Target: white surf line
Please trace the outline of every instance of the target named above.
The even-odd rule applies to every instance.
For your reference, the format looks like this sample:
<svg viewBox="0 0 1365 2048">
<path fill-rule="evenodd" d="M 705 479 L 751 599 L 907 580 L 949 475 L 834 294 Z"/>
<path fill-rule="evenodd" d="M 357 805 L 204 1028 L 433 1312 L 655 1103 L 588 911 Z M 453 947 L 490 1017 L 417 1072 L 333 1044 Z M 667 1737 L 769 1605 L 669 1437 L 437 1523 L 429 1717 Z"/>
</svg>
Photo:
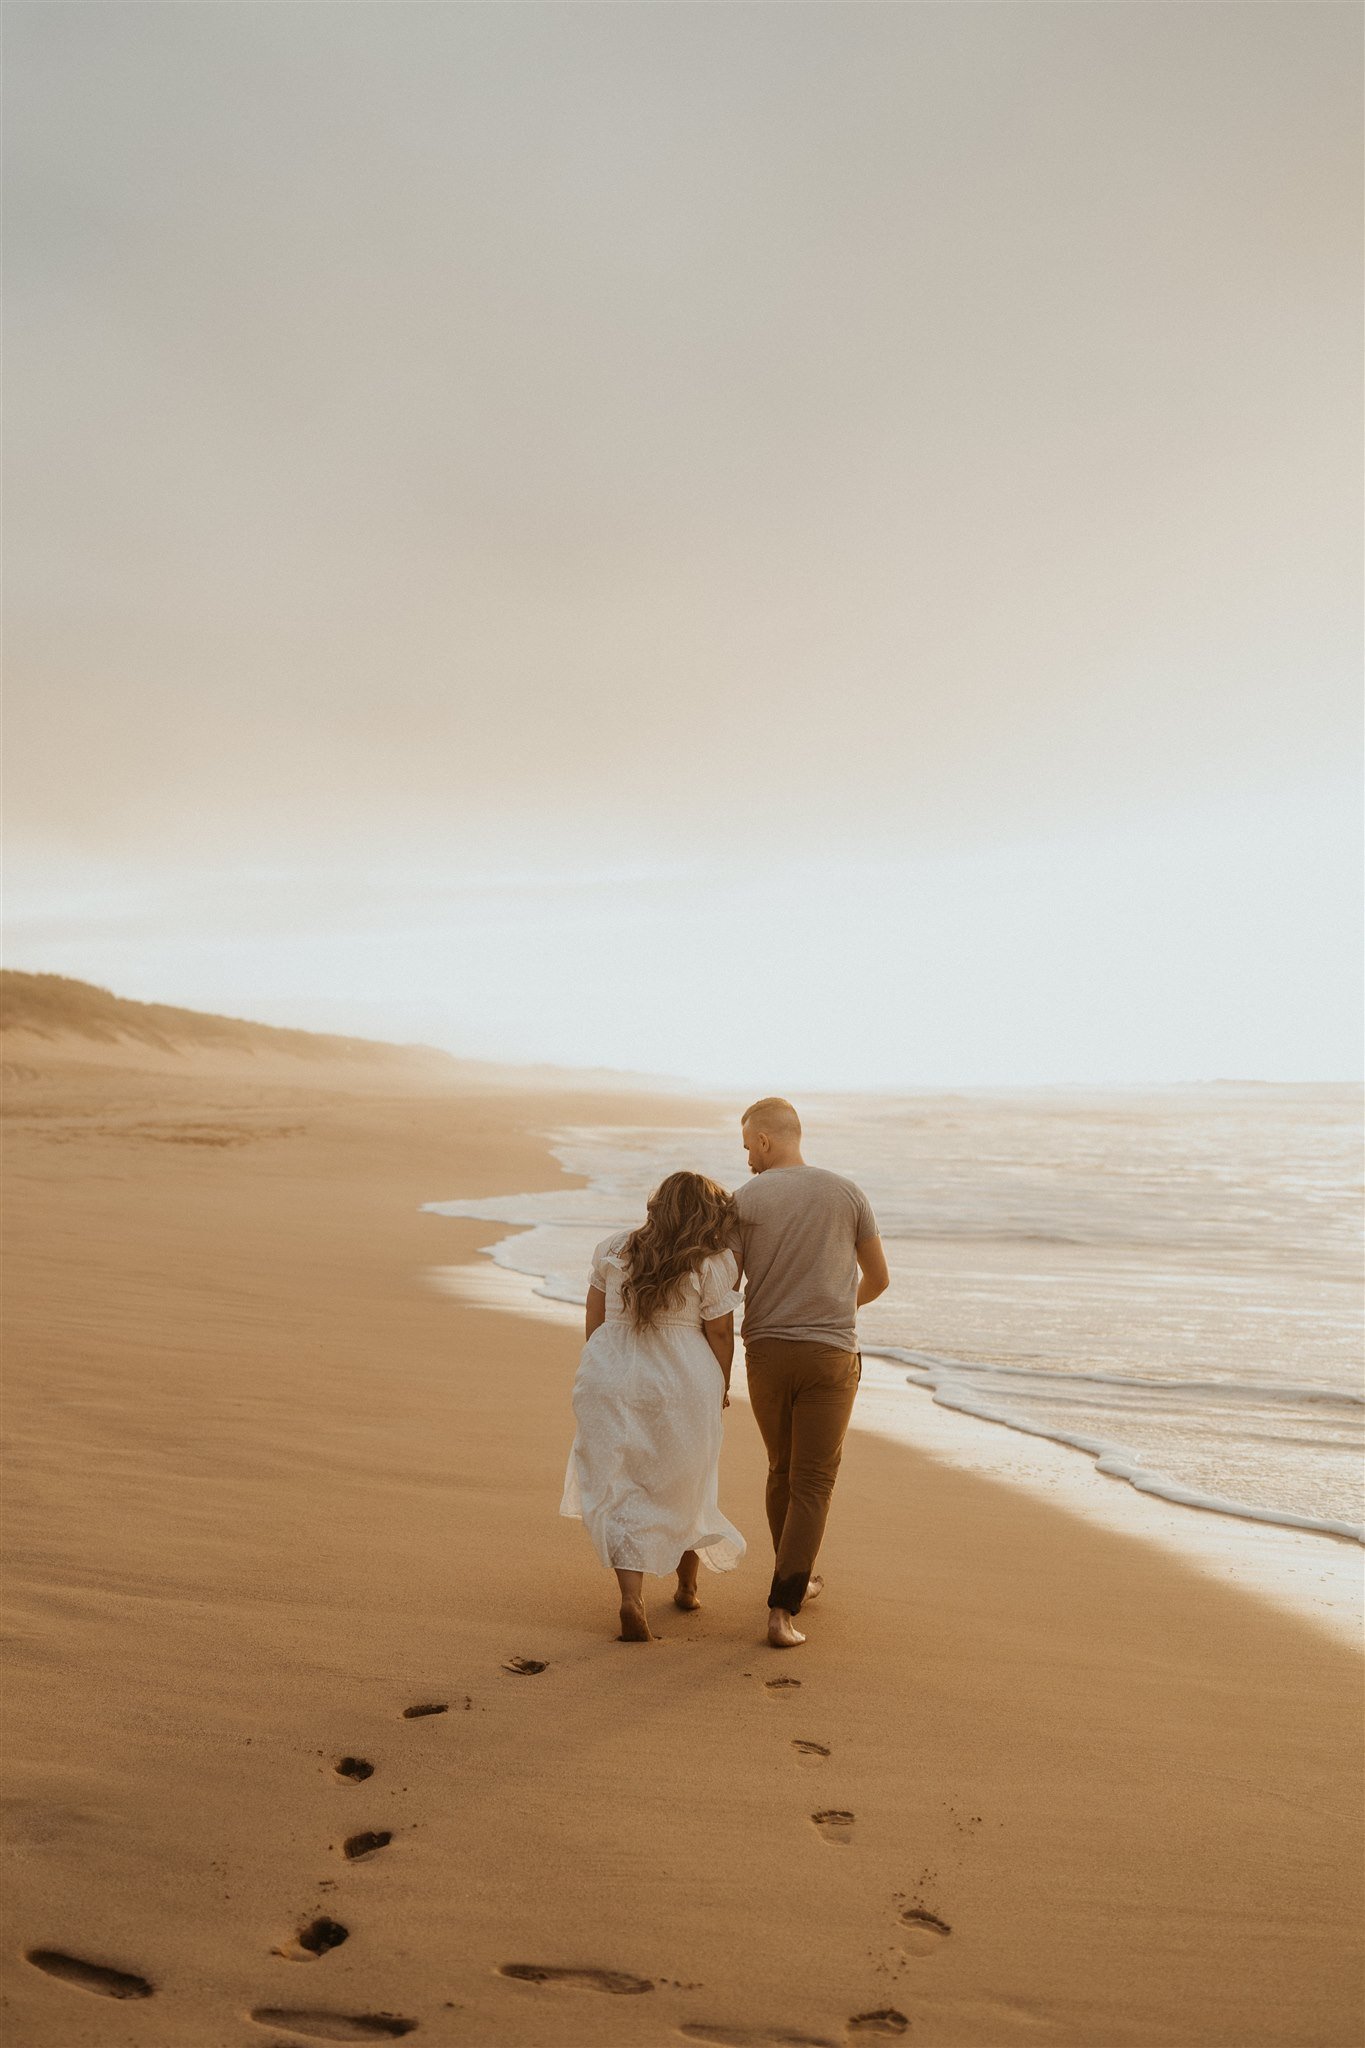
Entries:
<svg viewBox="0 0 1365 2048">
<path fill-rule="evenodd" d="M 1001 1427 L 1041 1438 L 1091 1456 L 1100 1475 L 1122 1479 L 1138 1491 L 1184 1506 L 1255 1522 L 1312 1532 L 1365 1545 L 1365 1526 L 1246 1504 L 1191 1488 L 1135 1462 L 1122 1448 L 1106 1440 L 1034 1423 L 1014 1413 L 987 1404 L 953 1375 L 962 1371 L 961 1365 L 894 1347 L 883 1347 L 870 1355 L 915 1367 L 906 1377 L 908 1385 L 931 1390 L 936 1404 Z M 1154 1393 L 1181 1391 L 1187 1385 L 1202 1394 L 1217 1395 L 1231 1390 L 1197 1383 L 1149 1383 Z M 1068 1375 L 1073 1382 L 1089 1380 L 1130 1388 L 1138 1383 L 1113 1375 Z M 1323 1394 L 1317 1397 L 1326 1402 L 1339 1398 L 1343 1404 L 1354 1404 L 1355 1396 Z M 1023 1368 L 991 1367 L 992 1372 L 1024 1375 Z M 1285 1390 L 1268 1387 L 1251 1391 L 1268 1395 L 1283 1394 Z"/>
<path fill-rule="evenodd" d="M 864 1368 L 851 1426 L 904 1445 L 978 1477 L 1014 1485 L 1085 1521 L 1155 1544 L 1212 1578 L 1268 1600 L 1356 1648 L 1361 1645 L 1365 1594 L 1365 1560 L 1358 1540 L 1308 1526 L 1248 1517 L 1243 1509 L 1136 1487 L 1126 1473 L 1107 1471 L 1089 1449 L 1004 1416 L 983 1415 L 963 1403 L 942 1399 L 927 1378 L 928 1354 L 908 1354 L 920 1377 L 911 1378 L 902 1351 L 863 1351 Z M 479 1263 L 428 1268 L 428 1283 L 473 1307 L 525 1315 L 581 1334 L 584 1295 L 549 1294 L 538 1276 L 510 1266 L 497 1255 L 527 1232 L 517 1231 L 480 1250 Z M 741 1347 L 737 1347 L 731 1393 L 748 1402 Z M 447 1204 L 431 1203 L 422 1207 L 449 1214 Z"/>
<path fill-rule="evenodd" d="M 434 1287 L 474 1307 L 512 1313 L 580 1331 L 583 1327 L 583 1306 L 545 1294 L 536 1284 L 534 1276 L 492 1262 L 489 1251 L 487 1264 L 430 1267 L 426 1275 Z"/>
</svg>

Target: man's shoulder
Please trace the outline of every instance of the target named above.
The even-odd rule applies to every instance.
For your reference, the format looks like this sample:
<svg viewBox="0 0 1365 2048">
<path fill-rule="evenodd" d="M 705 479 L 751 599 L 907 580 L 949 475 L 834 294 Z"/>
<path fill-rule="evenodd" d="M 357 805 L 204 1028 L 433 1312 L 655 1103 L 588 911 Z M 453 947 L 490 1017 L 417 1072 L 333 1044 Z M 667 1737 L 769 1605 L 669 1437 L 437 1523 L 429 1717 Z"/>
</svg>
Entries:
<svg viewBox="0 0 1365 2048">
<path fill-rule="evenodd" d="M 825 1200 L 852 1207 L 859 1216 L 870 1213 L 870 1204 L 866 1195 L 860 1186 L 850 1178 L 827 1169 L 814 1169 L 819 1173 L 821 1182 L 821 1194 Z"/>
<path fill-rule="evenodd" d="M 794 1181 L 799 1198 L 812 1200 L 848 1198 L 860 1205 L 866 1203 L 866 1197 L 856 1183 L 847 1177 L 821 1167 L 803 1165 L 799 1168 L 775 1169 L 753 1176 L 736 1190 L 735 1199 L 741 1214 L 753 1210 L 768 1200 L 786 1201 Z"/>
</svg>

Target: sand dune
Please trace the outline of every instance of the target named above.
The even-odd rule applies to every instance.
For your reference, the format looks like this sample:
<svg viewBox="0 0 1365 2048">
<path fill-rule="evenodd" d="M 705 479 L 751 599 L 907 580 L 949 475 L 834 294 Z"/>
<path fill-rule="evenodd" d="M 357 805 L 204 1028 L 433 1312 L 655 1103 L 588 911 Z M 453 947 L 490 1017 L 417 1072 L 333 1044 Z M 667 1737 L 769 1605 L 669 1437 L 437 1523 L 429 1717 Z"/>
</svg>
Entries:
<svg viewBox="0 0 1365 2048">
<path fill-rule="evenodd" d="M 104 1066 L 175 1075 L 229 1073 L 288 1081 L 309 1079 L 308 1070 L 317 1068 L 330 1086 L 381 1086 L 392 1076 L 409 1088 L 418 1076 L 430 1088 L 567 1093 L 589 1089 L 621 1094 L 686 1094 L 686 1084 L 675 1077 L 597 1069 L 565 1069 L 546 1064 L 519 1066 L 459 1057 L 435 1047 L 319 1033 L 120 997 L 99 986 L 63 976 L 0 969 L 0 1036 L 8 1075 L 36 1080 L 47 1067 L 91 1066 L 96 1046 Z"/>
<path fill-rule="evenodd" d="M 162 1012 L 137 1039 L 23 1024 L 7 1088 L 7 1742 L 1 1782 L 8 1903 L 0 1997 L 17 2048 L 242 2048 L 405 2038 L 484 2048 L 794 2048 L 899 2039 L 928 2048 L 1190 2048 L 1350 2042 L 1360 2018 L 1359 1660 L 1305 1626 L 1126 1538 L 869 1436 L 850 1443 L 823 1563 L 830 1581 L 803 1651 L 787 1659 L 763 1647 L 762 1456 L 748 1411 L 731 1411 L 721 1495 L 753 1547 L 695 1617 L 655 1603 L 656 1647 L 617 1645 L 608 1588 L 579 1529 L 556 1519 L 577 1343 L 562 1329 L 456 1303 L 424 1281 L 427 1267 L 474 1258 L 487 1228 L 421 1213 L 422 1201 L 550 1185 L 543 1130 L 564 1122 L 695 1117 L 692 1102 L 435 1087 L 425 1056 L 264 1055 L 249 1074 L 199 1071 Z"/>
<path fill-rule="evenodd" d="M 137 1045 L 170 1055 L 206 1049 L 260 1055 L 283 1055 L 310 1062 L 375 1061 L 388 1065 L 418 1057 L 454 1063 L 449 1056 L 427 1048 L 397 1046 L 386 1042 L 310 1033 L 170 1006 L 129 1000 L 92 984 L 58 975 L 5 970 L 0 975 L 0 1027 L 7 1033 L 27 1034 L 48 1042 L 55 1051 L 72 1051 L 89 1040 L 104 1045 Z"/>
</svg>

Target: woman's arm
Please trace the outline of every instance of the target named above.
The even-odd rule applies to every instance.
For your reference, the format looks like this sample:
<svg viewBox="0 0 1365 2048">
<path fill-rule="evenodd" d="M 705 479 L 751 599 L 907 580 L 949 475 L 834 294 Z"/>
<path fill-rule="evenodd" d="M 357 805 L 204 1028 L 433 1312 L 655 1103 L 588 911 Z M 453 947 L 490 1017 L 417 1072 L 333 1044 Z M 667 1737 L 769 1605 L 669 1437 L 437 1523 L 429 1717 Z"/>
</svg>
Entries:
<svg viewBox="0 0 1365 2048">
<path fill-rule="evenodd" d="M 606 1295 L 604 1290 L 592 1284 L 587 1292 L 585 1318 L 585 1339 L 590 1337 L 606 1320 Z"/>
<path fill-rule="evenodd" d="M 860 1307 L 879 1297 L 888 1288 L 890 1279 L 888 1264 L 880 1237 L 874 1236 L 859 1241 L 855 1248 L 856 1260 L 861 1271 L 856 1297 L 856 1305 Z"/>
<path fill-rule="evenodd" d="M 734 1347 L 734 1323 L 733 1312 L 727 1312 L 724 1316 L 702 1321 L 703 1333 L 722 1371 L 725 1388 L 723 1406 L 729 1406 L 729 1394 Z"/>
</svg>

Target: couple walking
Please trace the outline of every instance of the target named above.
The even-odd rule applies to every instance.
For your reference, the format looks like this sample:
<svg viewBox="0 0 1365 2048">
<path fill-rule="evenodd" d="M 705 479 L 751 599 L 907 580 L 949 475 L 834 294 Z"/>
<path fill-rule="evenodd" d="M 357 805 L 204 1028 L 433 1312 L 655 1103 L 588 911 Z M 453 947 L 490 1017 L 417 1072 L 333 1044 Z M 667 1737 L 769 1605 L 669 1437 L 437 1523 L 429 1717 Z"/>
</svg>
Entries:
<svg viewBox="0 0 1365 2048">
<path fill-rule="evenodd" d="M 594 1253 L 586 1312 L 586 1340 L 572 1394 L 578 1431 L 569 1457 L 561 1514 L 581 1518 L 599 1556 L 619 1581 L 621 1640 L 653 1641 L 643 1599 L 644 1574 L 677 1575 L 676 1605 L 694 1611 L 699 1562 L 727 1571 L 744 1555 L 745 1540 L 719 1510 L 717 1495 L 723 1408 L 728 1407 L 736 1309 L 742 1305 L 749 1398 L 770 1459 L 765 1502 L 776 1558 L 768 1605 L 768 1642 L 791 1648 L 806 1640 L 793 1619 L 822 1583 L 812 1576 L 862 1366 L 856 1347 L 856 1310 L 889 1285 L 886 1261 L 869 1203 L 853 1182 L 803 1162 L 798 1113 L 782 1098 L 766 1098 L 745 1111 L 741 1128 L 751 1179 L 734 1195 L 696 1172 L 673 1173 L 649 1197 L 645 1224 L 602 1241 Z"/>
</svg>

